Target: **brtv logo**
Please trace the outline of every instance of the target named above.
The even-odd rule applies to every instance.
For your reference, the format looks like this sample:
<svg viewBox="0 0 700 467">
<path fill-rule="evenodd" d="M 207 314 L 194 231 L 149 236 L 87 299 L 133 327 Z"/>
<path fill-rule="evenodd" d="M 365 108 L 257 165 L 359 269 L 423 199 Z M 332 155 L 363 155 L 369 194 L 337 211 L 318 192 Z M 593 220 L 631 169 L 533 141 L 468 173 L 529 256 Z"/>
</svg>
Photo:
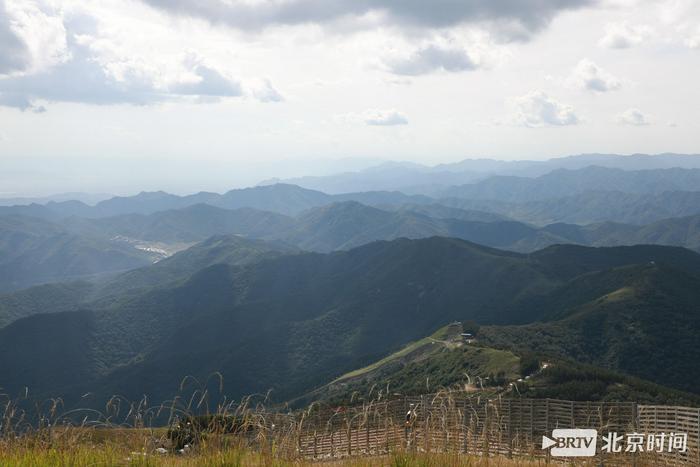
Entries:
<svg viewBox="0 0 700 467">
<path fill-rule="evenodd" d="M 552 437 L 543 436 L 542 443 L 542 449 L 545 450 L 551 448 L 551 455 L 558 457 L 592 457 L 596 455 L 597 434 L 597 430 L 593 429 L 554 429 L 552 432 Z"/>
</svg>

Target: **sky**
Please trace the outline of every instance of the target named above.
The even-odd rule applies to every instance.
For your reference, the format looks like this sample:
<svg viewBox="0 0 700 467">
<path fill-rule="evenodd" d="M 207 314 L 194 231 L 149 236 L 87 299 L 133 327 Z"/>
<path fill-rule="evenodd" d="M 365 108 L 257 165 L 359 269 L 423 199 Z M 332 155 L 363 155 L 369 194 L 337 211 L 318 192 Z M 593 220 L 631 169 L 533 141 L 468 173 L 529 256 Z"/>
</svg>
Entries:
<svg viewBox="0 0 700 467">
<path fill-rule="evenodd" d="M 357 169 L 384 160 L 402 160 L 431 165 L 471 158 L 536 159 L 591 152 L 616 153 L 700 153 L 700 2 L 694 0 L 49 0 L 0 0 L 0 197 L 41 195 L 65 191 L 124 193 L 161 189 L 173 192 L 218 191 L 254 184 L 262 180 Z"/>
</svg>

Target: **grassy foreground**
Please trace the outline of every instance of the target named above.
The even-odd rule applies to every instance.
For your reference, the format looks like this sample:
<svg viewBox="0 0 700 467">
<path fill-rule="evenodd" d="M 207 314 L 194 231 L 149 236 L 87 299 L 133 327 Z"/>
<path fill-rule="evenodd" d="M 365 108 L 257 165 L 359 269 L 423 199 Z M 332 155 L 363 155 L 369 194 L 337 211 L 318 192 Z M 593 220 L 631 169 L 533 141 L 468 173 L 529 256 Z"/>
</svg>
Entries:
<svg viewBox="0 0 700 467">
<path fill-rule="evenodd" d="M 475 467 L 479 466 L 510 467 L 524 467 L 545 466 L 545 460 L 508 459 L 503 457 L 485 458 L 452 454 L 416 454 L 396 453 L 387 456 L 323 461 L 283 460 L 269 454 L 237 449 L 209 450 L 182 454 L 164 454 L 130 451 L 122 446 L 112 445 L 94 446 L 82 445 L 69 449 L 28 449 L 24 448 L 4 450 L 0 454 L 0 466 L 16 467 L 63 466 L 67 467 L 110 466 L 180 466 L 184 467 L 197 466 L 230 466 L 253 467 L 262 466 L 288 467 L 297 466 L 378 467 L 382 466 L 403 467 Z M 596 465 L 583 463 L 575 465 Z"/>
<path fill-rule="evenodd" d="M 319 461 L 312 461 L 300 459 L 287 459 L 275 452 L 274 447 L 261 451 L 236 445 L 235 438 L 224 437 L 204 442 L 197 447 L 182 453 L 173 451 L 159 452 L 157 446 L 160 442 L 160 432 L 151 430 L 108 429 L 100 430 L 65 432 L 50 440 L 40 437 L 5 439 L 0 438 L 0 467 L 37 467 L 50 466 L 71 467 L 116 466 L 164 466 L 187 467 L 193 466 L 250 467 L 300 467 L 305 466 L 346 467 L 530 467 L 550 465 L 597 466 L 598 461 L 584 461 L 560 463 L 539 459 L 473 456 L 454 453 L 424 453 L 395 452 L 388 455 Z M 644 463 L 638 463 L 638 467 L 643 467 Z"/>
</svg>

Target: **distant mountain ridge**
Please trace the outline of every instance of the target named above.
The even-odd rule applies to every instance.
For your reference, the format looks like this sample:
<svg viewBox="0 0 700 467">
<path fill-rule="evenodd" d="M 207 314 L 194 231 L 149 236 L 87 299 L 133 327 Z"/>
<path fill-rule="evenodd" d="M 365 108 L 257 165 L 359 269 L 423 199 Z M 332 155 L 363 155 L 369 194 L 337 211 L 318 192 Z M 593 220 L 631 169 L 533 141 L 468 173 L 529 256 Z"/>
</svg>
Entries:
<svg viewBox="0 0 700 467">
<path fill-rule="evenodd" d="M 221 195 L 206 192 L 185 196 L 178 196 L 162 192 L 141 193 L 130 197 L 115 197 L 91 206 L 76 201 L 50 202 L 45 205 L 0 206 L 0 216 L 21 215 L 56 221 L 73 217 L 93 219 L 126 215 L 146 215 L 204 204 L 230 210 L 249 208 L 290 216 L 296 216 L 309 209 L 345 201 L 355 201 L 371 206 L 398 211 L 404 206 L 432 206 L 433 213 L 437 212 L 436 206 L 488 213 L 493 217 L 507 218 L 540 225 L 560 222 L 586 224 L 606 221 L 645 224 L 672 217 L 682 217 L 700 213 L 700 169 L 672 168 L 631 171 L 595 166 L 574 169 L 559 169 L 534 178 L 515 176 L 492 176 L 475 183 L 440 189 L 434 197 L 422 195 L 409 195 L 396 191 L 357 192 L 333 195 L 288 184 L 280 184 L 233 190 Z M 695 160 L 700 160 L 700 156 L 677 156 Z M 449 218 L 445 214 L 434 216 L 431 212 L 432 217 Z M 480 220 L 474 217 L 462 220 Z"/>
<path fill-rule="evenodd" d="M 591 191 L 606 191 L 612 188 L 627 193 L 646 193 L 657 194 L 669 191 L 700 191 L 700 169 L 687 169 L 677 168 L 631 171 L 593 166 L 575 170 L 559 169 L 535 178 L 508 176 L 495 176 L 476 183 L 448 188 L 441 192 L 441 197 L 449 198 L 484 199 L 525 202 L 564 197 Z"/>
<path fill-rule="evenodd" d="M 0 206 L 10 206 L 36 204 L 46 204 L 50 202 L 78 201 L 89 205 L 93 205 L 101 201 L 114 197 L 114 195 L 103 193 L 87 193 L 73 192 L 71 193 L 60 193 L 55 195 L 39 197 L 4 197 L 0 198 Z"/>
<path fill-rule="evenodd" d="M 0 206 L 0 234 L 6 243 L 0 245 L 0 267 L 4 273 L 0 289 L 6 291 L 41 283 L 136 268 L 216 235 L 235 235 L 285 243 L 290 247 L 321 252 L 350 249 L 372 241 L 437 236 L 459 238 L 497 248 L 526 252 L 561 243 L 607 246 L 647 243 L 699 248 L 697 216 L 700 212 L 700 190 L 700 168 L 653 168 L 682 163 L 692 167 L 700 156 L 614 156 L 594 155 L 568 158 L 545 164 L 565 166 L 537 177 L 493 176 L 478 182 L 449 188 L 438 198 L 387 191 L 360 192 L 333 195 L 288 184 L 279 184 L 234 190 L 221 194 L 203 192 L 183 197 L 163 192 L 142 193 L 131 197 L 114 197 L 90 206 L 75 200 L 15 206 Z M 499 165 L 498 161 L 465 161 L 454 167 L 443 166 L 440 170 L 458 170 L 465 165 L 486 170 Z M 386 164 L 369 172 L 412 170 L 425 173 L 426 167 L 403 164 Z M 629 167 L 645 166 L 645 171 L 595 166 L 578 166 L 597 161 Z"/>
<path fill-rule="evenodd" d="M 590 224 L 611 221 L 641 225 L 675 217 L 686 217 L 700 213 L 700 191 L 673 191 L 656 194 L 634 194 L 617 191 L 595 191 L 557 198 L 526 202 L 513 202 L 451 198 L 440 199 L 439 204 L 467 210 L 481 210 L 498 214 L 514 219 L 539 225 L 558 223 Z"/>
<path fill-rule="evenodd" d="M 538 177 L 559 169 L 577 170 L 590 166 L 595 166 L 632 171 L 677 168 L 700 169 L 700 155 L 689 155 L 667 153 L 655 155 L 638 154 L 628 155 L 602 154 L 585 154 L 555 158 L 543 161 L 527 160 L 508 161 L 488 159 L 468 159 L 458 162 L 430 166 L 408 163 L 387 163 L 356 172 L 349 172 L 327 176 L 301 177 L 276 181 L 300 186 L 333 194 L 370 190 L 396 190 L 408 193 L 429 195 L 434 197 L 450 186 L 472 183 L 494 176 Z"/>
<path fill-rule="evenodd" d="M 184 208 L 200 204 L 205 204 L 224 209 L 233 210 L 243 208 L 249 208 L 273 212 L 285 215 L 296 215 L 305 210 L 336 202 L 353 200 L 368 204 L 378 205 L 382 204 L 429 203 L 431 199 L 424 196 L 411 196 L 396 192 L 372 192 L 350 193 L 334 196 L 321 192 L 286 184 L 271 185 L 232 190 L 223 194 L 201 192 L 193 195 L 179 196 L 163 192 L 144 192 L 128 197 L 114 197 L 91 206 L 77 201 L 50 202 L 45 205 L 35 204 L 11 206 L 0 206 L 0 215 L 25 215 L 53 220 L 71 217 L 94 218 L 111 217 L 128 214 L 138 214 L 145 215 L 157 212 Z"/>
<path fill-rule="evenodd" d="M 592 166 L 602 167 L 632 171 L 677 168 L 695 169 L 700 167 L 700 154 L 677 154 L 673 153 L 620 155 L 616 154 L 597 154 L 593 153 L 567 156 L 548 159 L 543 161 L 525 160 L 502 161 L 487 159 L 468 159 L 454 163 L 437 165 L 436 169 L 457 171 L 465 169 L 484 172 L 496 175 L 508 175 L 537 177 L 558 169 L 576 170 Z"/>
<path fill-rule="evenodd" d="M 454 198 L 524 202 L 569 196 L 586 192 L 618 190 L 626 193 L 659 194 L 665 191 L 699 191 L 700 167 L 700 155 L 681 155 L 675 154 L 618 156 L 593 154 L 567 157 L 542 161 L 516 161 L 470 160 L 431 167 L 409 164 L 388 163 L 359 172 L 319 178 L 324 180 L 336 177 L 351 177 L 355 182 L 345 184 L 343 189 L 332 185 L 310 185 L 300 178 L 287 183 L 264 184 L 255 187 L 231 190 L 223 194 L 204 192 L 183 196 L 174 195 L 163 192 L 143 192 L 134 196 L 109 198 L 92 206 L 76 201 L 49 202 L 44 205 L 0 206 L 0 214 L 29 214 L 49 218 L 76 216 L 94 218 L 130 214 L 149 214 L 155 212 L 182 208 L 202 203 L 227 209 L 246 207 L 275 212 L 287 215 L 296 215 L 305 210 L 335 202 L 352 200 L 375 206 L 383 204 L 430 204 L 441 198 Z M 429 177 L 421 181 L 414 178 Z"/>
<path fill-rule="evenodd" d="M 593 246 L 612 246 L 642 244 L 681 246 L 700 251 L 700 215 L 666 219 L 642 226 L 609 222 L 584 225 L 557 223 L 539 227 L 478 211 L 468 211 L 436 205 L 416 205 L 392 206 L 387 210 L 364 205 L 355 201 L 345 201 L 310 209 L 294 218 L 275 213 L 248 208 L 228 210 L 204 204 L 146 215 L 136 214 L 94 219 L 72 218 L 51 222 L 31 217 L 13 216 L 0 216 L 0 273 L 4 273 L 3 290 L 7 291 L 45 282 L 53 282 L 95 274 L 137 268 L 212 237 L 233 235 L 250 240 L 257 239 L 275 243 L 284 249 L 326 252 L 351 249 L 375 241 L 403 238 L 416 239 L 435 236 L 457 238 L 492 247 L 521 252 L 530 252 L 555 244 L 575 244 Z"/>
</svg>

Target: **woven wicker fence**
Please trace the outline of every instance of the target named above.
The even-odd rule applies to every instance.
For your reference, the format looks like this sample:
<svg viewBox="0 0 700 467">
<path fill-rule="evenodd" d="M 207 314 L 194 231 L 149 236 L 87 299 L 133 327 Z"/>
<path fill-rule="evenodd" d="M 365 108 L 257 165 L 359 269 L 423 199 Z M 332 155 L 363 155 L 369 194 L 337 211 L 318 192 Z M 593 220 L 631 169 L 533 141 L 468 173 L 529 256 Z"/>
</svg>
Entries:
<svg viewBox="0 0 700 467">
<path fill-rule="evenodd" d="M 598 430 L 599 437 L 606 433 L 683 433 L 687 435 L 686 451 L 604 454 L 598 449 L 597 457 L 608 465 L 631 465 L 642 459 L 657 465 L 700 465 L 700 408 L 638 405 L 634 403 L 581 402 L 546 399 L 490 399 L 449 394 L 433 394 L 355 406 L 321 410 L 294 419 L 294 437 L 286 436 L 283 448 L 299 456 L 311 459 L 337 458 L 355 456 L 377 455 L 400 450 L 414 450 L 420 452 L 462 452 L 481 456 L 490 455 L 545 457 L 550 454 L 541 448 L 543 436 L 550 436 L 554 428 L 593 428 Z"/>
</svg>

